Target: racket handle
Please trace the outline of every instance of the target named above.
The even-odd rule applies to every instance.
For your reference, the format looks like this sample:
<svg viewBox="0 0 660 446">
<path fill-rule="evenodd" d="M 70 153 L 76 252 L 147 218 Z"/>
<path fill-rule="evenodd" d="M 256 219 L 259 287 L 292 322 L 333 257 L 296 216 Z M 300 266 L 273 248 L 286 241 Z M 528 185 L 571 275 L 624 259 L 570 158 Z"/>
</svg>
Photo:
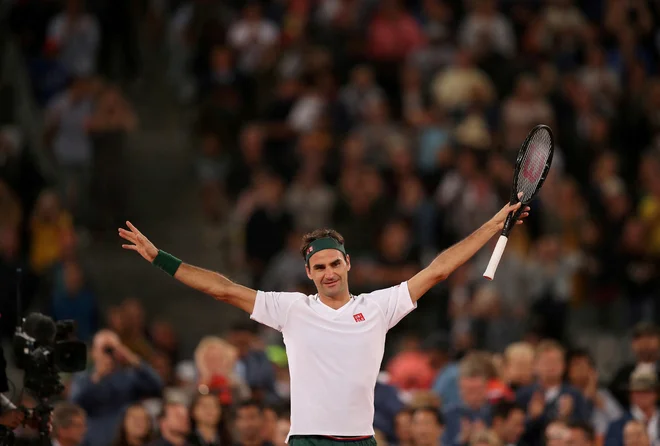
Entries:
<svg viewBox="0 0 660 446">
<path fill-rule="evenodd" d="M 487 267 L 483 275 L 487 280 L 493 280 L 496 271 L 508 241 L 508 237 L 501 235 L 495 247 Z"/>
</svg>

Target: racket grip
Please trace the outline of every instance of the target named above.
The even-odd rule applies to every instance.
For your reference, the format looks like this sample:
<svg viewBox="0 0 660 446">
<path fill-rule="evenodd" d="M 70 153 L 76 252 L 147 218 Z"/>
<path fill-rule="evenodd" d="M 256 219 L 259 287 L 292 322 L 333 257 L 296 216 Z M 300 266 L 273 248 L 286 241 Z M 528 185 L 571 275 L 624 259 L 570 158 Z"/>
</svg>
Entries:
<svg viewBox="0 0 660 446">
<path fill-rule="evenodd" d="M 508 237 L 501 235 L 495 247 L 487 267 L 483 275 L 487 280 L 493 280 L 496 271 L 508 241 Z"/>
</svg>

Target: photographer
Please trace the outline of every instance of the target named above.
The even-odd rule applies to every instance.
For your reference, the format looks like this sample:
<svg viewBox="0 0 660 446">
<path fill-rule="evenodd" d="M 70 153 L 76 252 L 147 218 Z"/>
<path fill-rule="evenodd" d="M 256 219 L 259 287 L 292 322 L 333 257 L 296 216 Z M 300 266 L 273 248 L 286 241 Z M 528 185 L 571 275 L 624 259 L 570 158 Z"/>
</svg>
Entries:
<svg viewBox="0 0 660 446">
<path fill-rule="evenodd" d="M 120 421 L 122 412 L 127 406 L 145 397 L 160 396 L 163 384 L 156 371 L 121 343 L 118 336 L 113 331 L 103 330 L 95 335 L 91 351 L 93 366 L 91 370 L 76 375 L 72 381 L 70 398 L 87 412 L 88 429 L 85 442 L 86 446 L 106 446 L 109 432 L 115 432 Z"/>
</svg>

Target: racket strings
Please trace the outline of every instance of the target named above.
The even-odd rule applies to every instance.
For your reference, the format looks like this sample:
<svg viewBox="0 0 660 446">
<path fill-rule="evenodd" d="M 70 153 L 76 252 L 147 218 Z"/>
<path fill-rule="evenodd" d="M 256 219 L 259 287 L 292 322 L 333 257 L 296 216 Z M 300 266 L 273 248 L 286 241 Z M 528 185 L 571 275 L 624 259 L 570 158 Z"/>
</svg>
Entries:
<svg viewBox="0 0 660 446">
<path fill-rule="evenodd" d="M 546 130 L 541 130 L 534 133 L 530 139 L 527 149 L 524 154 L 517 180 L 517 191 L 524 193 L 520 200 L 524 203 L 528 202 L 534 195 L 542 178 L 546 164 L 551 153 L 552 143 L 552 139 L 550 133 Z"/>
</svg>

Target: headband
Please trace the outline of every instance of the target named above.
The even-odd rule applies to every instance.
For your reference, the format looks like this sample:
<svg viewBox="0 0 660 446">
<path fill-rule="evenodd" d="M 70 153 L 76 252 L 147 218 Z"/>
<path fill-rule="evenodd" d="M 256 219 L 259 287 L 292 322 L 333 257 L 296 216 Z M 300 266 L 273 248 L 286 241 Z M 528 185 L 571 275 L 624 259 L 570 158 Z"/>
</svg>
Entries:
<svg viewBox="0 0 660 446">
<path fill-rule="evenodd" d="M 335 249 L 343 253 L 346 257 L 346 252 L 344 246 L 335 239 L 331 237 L 323 237 L 325 238 L 320 238 L 311 242 L 305 253 L 305 261 L 308 265 L 310 259 L 312 255 L 320 251 L 328 249 Z"/>
</svg>

